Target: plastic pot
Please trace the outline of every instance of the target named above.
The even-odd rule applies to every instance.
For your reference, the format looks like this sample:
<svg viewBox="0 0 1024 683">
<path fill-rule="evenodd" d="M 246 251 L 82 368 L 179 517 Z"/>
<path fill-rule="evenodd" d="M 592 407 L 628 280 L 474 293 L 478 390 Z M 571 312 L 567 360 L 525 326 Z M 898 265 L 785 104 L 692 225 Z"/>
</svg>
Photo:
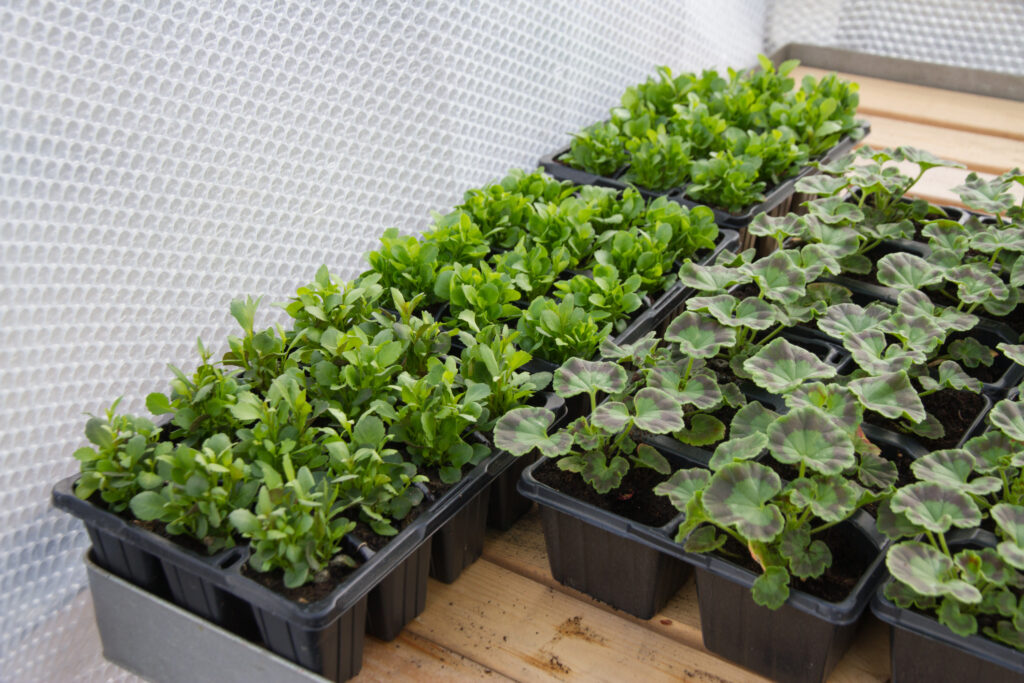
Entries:
<svg viewBox="0 0 1024 683">
<path fill-rule="evenodd" d="M 871 605 L 872 611 L 879 619 L 890 625 L 890 649 L 892 680 L 898 683 L 929 683 L 940 680 L 959 681 L 975 680 L 990 683 L 1009 683 L 1024 680 L 1024 652 L 998 643 L 978 634 L 965 638 L 954 633 L 931 616 L 897 606 L 884 596 L 884 585 L 878 588 Z M 994 547 L 998 541 L 994 535 L 983 530 L 974 530 L 962 541 L 949 540 L 952 552 L 965 547 Z"/>
</svg>

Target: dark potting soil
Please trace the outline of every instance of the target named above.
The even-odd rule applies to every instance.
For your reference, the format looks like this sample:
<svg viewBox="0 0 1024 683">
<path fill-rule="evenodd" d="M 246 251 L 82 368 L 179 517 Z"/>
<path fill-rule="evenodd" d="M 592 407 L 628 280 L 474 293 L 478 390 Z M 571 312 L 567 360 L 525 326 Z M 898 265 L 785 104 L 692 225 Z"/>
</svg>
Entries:
<svg viewBox="0 0 1024 683">
<path fill-rule="evenodd" d="M 242 574 L 271 590 L 282 595 L 292 601 L 302 604 L 314 603 L 325 598 L 354 571 L 357 567 L 348 567 L 338 563 L 332 563 L 312 581 L 296 588 L 288 588 L 284 583 L 284 571 L 279 569 L 268 572 L 257 572 L 247 563 L 242 566 Z"/>
<path fill-rule="evenodd" d="M 923 397 L 922 402 L 927 413 L 936 418 L 945 430 L 944 436 L 937 439 L 930 439 L 914 434 L 910 435 L 930 450 L 954 448 L 970 427 L 984 406 L 984 399 L 981 395 L 965 390 L 946 389 Z M 891 420 L 871 410 L 865 413 L 865 421 L 898 433 L 905 433 L 896 420 Z"/>
<path fill-rule="evenodd" d="M 837 525 L 813 536 L 813 540 L 822 540 L 830 549 L 832 556 L 832 564 L 821 577 L 809 579 L 800 579 L 794 576 L 790 580 L 790 590 L 798 590 L 829 602 L 841 602 L 849 595 L 875 558 L 875 553 L 866 553 L 858 552 L 861 546 L 856 540 L 858 532 L 851 528 L 843 525 Z M 747 548 L 730 536 L 723 549 L 725 552 L 715 552 L 718 556 L 757 574 L 762 572 L 760 565 L 752 558 Z"/>
<path fill-rule="evenodd" d="M 967 374 L 985 383 L 990 383 L 998 381 L 1007 370 L 1008 364 L 1004 358 L 997 356 L 991 366 L 978 365 L 972 368 L 965 365 L 961 362 L 960 365 Z M 945 356 L 948 352 L 948 348 L 954 341 L 974 336 L 969 330 L 968 332 L 956 332 L 949 335 L 939 352 L 939 356 Z M 978 341 L 984 344 L 986 340 L 978 339 Z M 998 352 L 993 346 L 992 351 Z"/>
<path fill-rule="evenodd" d="M 554 461 L 549 461 L 535 470 L 534 476 L 540 481 L 576 499 L 643 524 L 656 527 L 664 526 L 678 514 L 667 498 L 655 495 L 652 489 L 669 478 L 645 467 L 631 467 L 619 487 L 606 494 L 599 494 L 577 473 L 560 470 Z"/>
<path fill-rule="evenodd" d="M 201 555 L 210 555 L 209 547 L 199 539 L 183 534 L 174 535 L 167 532 L 165 523 L 157 521 L 145 521 L 136 519 L 128 515 L 122 514 L 121 516 L 130 521 L 133 525 L 156 534 L 171 541 L 180 547 Z"/>
</svg>

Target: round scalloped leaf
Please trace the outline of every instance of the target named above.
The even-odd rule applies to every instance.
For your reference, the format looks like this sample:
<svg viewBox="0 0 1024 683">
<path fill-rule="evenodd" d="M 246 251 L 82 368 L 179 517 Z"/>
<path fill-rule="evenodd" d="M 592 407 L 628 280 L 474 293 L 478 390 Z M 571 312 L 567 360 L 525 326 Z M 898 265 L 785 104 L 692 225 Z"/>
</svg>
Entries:
<svg viewBox="0 0 1024 683">
<path fill-rule="evenodd" d="M 617 401 L 606 401 L 598 405 L 593 412 L 590 419 L 590 423 L 609 434 L 615 434 L 621 432 L 630 422 L 632 417 L 629 412 L 627 407 L 624 403 Z"/>
<path fill-rule="evenodd" d="M 657 346 L 659 341 L 656 337 L 656 333 L 651 331 L 633 343 L 618 344 L 611 337 L 607 337 L 600 343 L 599 354 L 602 359 L 637 363 L 649 355 Z"/>
<path fill-rule="evenodd" d="M 769 468 L 754 462 L 736 462 L 723 467 L 712 475 L 710 482 L 704 492 L 702 500 L 710 519 L 721 526 L 734 526 L 741 536 L 749 540 L 769 542 L 775 539 L 784 527 L 784 518 L 778 507 L 768 502 L 782 490 L 780 477 Z"/>
<path fill-rule="evenodd" d="M 843 341 L 844 346 L 850 353 L 854 361 L 864 370 L 871 374 L 883 374 L 907 370 L 916 363 L 925 362 L 926 356 L 922 351 L 911 349 L 904 349 L 896 344 L 888 345 L 884 333 L 878 330 L 867 330 L 858 333 L 848 334 Z"/>
<path fill-rule="evenodd" d="M 571 358 L 555 371 L 552 386 L 553 390 L 564 399 L 581 394 L 588 394 L 594 391 L 602 391 L 609 394 L 613 394 L 623 391 L 627 385 L 627 374 L 624 368 L 614 362 L 590 361 L 579 358 Z"/>
<path fill-rule="evenodd" d="M 1008 563 L 1017 569 L 1024 570 L 1024 507 L 1005 503 L 999 503 L 991 508 L 990 513 L 993 519 L 1008 540 L 1001 542 L 997 548 L 1000 556 Z"/>
<path fill-rule="evenodd" d="M 860 242 L 860 237 L 857 231 L 847 226 L 837 228 L 825 225 L 817 221 L 808 220 L 806 229 L 807 241 L 819 243 L 829 248 L 833 254 L 845 264 L 847 259 L 858 256 L 857 252 Z"/>
<path fill-rule="evenodd" d="M 830 196 L 834 195 L 847 186 L 848 180 L 843 176 L 836 177 L 824 174 L 815 174 L 799 179 L 794 186 L 797 192 L 822 196 Z"/>
<path fill-rule="evenodd" d="M 748 226 L 748 232 L 754 236 L 776 237 L 782 236 L 783 238 L 790 237 L 797 238 L 802 237 L 804 230 L 804 222 L 802 218 L 792 213 L 781 216 L 771 216 L 763 212 L 755 216 Z"/>
<path fill-rule="evenodd" d="M 836 419 L 843 428 L 852 433 L 859 429 L 862 420 L 863 408 L 854 398 L 846 387 L 836 384 L 824 384 L 820 382 L 813 382 L 800 385 L 784 397 L 789 409 L 804 406 L 814 406 Z"/>
<path fill-rule="evenodd" d="M 667 459 L 655 448 L 647 444 L 639 444 L 636 449 L 631 458 L 635 464 L 641 466 L 654 470 L 660 474 L 667 475 L 671 474 L 671 467 Z"/>
<path fill-rule="evenodd" d="M 1024 228 L 1013 227 L 1000 229 L 990 225 L 987 230 L 973 234 L 970 238 L 970 246 L 976 250 L 988 254 L 1004 249 L 1016 252 L 1024 252 Z"/>
<path fill-rule="evenodd" d="M 676 317 L 666 330 L 664 337 L 668 341 L 677 343 L 684 356 L 700 358 L 709 358 L 718 354 L 722 346 L 732 346 L 736 339 L 736 330 L 707 317 L 691 311 L 687 311 Z"/>
<path fill-rule="evenodd" d="M 842 267 L 831 248 L 820 244 L 808 244 L 798 250 L 794 259 L 796 263 L 804 272 L 806 281 L 813 282 L 826 271 L 833 276 L 842 274 Z"/>
<path fill-rule="evenodd" d="M 898 478 L 898 471 L 896 466 L 893 462 L 874 453 L 860 453 L 857 474 L 857 478 L 864 486 L 877 489 L 886 489 L 895 484 Z"/>
<path fill-rule="evenodd" d="M 937 371 L 938 377 L 934 378 L 928 375 L 924 375 L 918 378 L 923 390 L 939 389 L 947 387 L 958 390 L 967 390 L 977 393 L 981 391 L 983 386 L 981 381 L 967 374 L 956 361 L 945 360 L 940 363 Z"/>
<path fill-rule="evenodd" d="M 1015 261 L 1010 272 L 1009 279 L 1010 285 L 1014 287 L 1024 287 L 1024 256 L 1019 256 Z"/>
<path fill-rule="evenodd" d="M 993 297 L 989 297 L 982 302 L 982 306 L 989 315 L 993 317 L 1000 318 L 1010 315 L 1024 299 L 1024 289 L 1018 286 L 1012 286 L 1007 289 L 1007 296 L 1001 299 L 997 299 Z"/>
<path fill-rule="evenodd" d="M 957 296 L 964 304 L 974 304 L 993 299 L 1000 300 L 1009 297 L 1009 290 L 1003 281 L 990 270 L 986 263 L 973 262 L 949 269 L 945 275 L 946 280 L 957 284 Z"/>
<path fill-rule="evenodd" d="M 930 353 L 943 341 L 948 333 L 935 318 L 917 315 L 909 315 L 901 310 L 895 313 L 880 325 L 880 329 L 897 337 L 909 349 L 925 353 Z"/>
<path fill-rule="evenodd" d="M 639 390 L 634 398 L 634 409 L 635 413 L 634 424 L 640 429 L 657 434 L 667 434 L 684 428 L 683 412 L 680 403 L 672 396 L 661 390 L 647 387 Z"/>
<path fill-rule="evenodd" d="M 721 403 L 723 396 L 714 376 L 706 372 L 692 374 L 682 389 L 675 392 L 676 398 L 682 403 L 692 405 L 702 410 L 712 408 Z"/>
<path fill-rule="evenodd" d="M 889 539 L 896 540 L 920 535 L 924 531 L 921 527 L 908 519 L 905 514 L 893 511 L 891 507 L 891 498 L 883 498 L 879 503 L 876 516 L 876 528 Z"/>
<path fill-rule="evenodd" d="M 655 486 L 654 491 L 657 495 L 666 496 L 675 508 L 680 511 L 684 511 L 696 492 L 703 490 L 711 479 L 711 473 L 701 468 L 692 468 L 675 471 L 669 479 Z"/>
<path fill-rule="evenodd" d="M 732 313 L 731 321 L 727 323 L 734 327 L 742 326 L 756 330 L 768 329 L 780 321 L 781 312 L 777 306 L 755 297 L 747 297 L 739 302 Z"/>
<path fill-rule="evenodd" d="M 731 439 L 723 442 L 718 445 L 708 463 L 708 467 L 713 470 L 717 470 L 732 462 L 756 459 L 766 447 L 768 442 L 768 436 L 761 432 L 754 432 L 744 437 Z"/>
<path fill-rule="evenodd" d="M 816 219 L 830 225 L 834 225 L 846 222 L 854 224 L 864 220 L 864 212 L 854 203 L 848 202 L 840 197 L 827 197 L 806 202 L 808 213 Z"/>
<path fill-rule="evenodd" d="M 813 353 L 794 345 L 785 339 L 777 338 L 743 362 L 743 368 L 759 386 L 773 392 L 785 393 L 807 381 L 830 378 L 836 376 L 836 368 L 820 361 Z"/>
<path fill-rule="evenodd" d="M 803 270 L 796 265 L 785 250 L 777 250 L 770 255 L 762 258 L 744 267 L 744 271 L 751 275 L 766 297 L 775 301 L 786 303 L 793 302 L 804 294 L 806 285 L 806 278 Z"/>
<path fill-rule="evenodd" d="M 789 585 L 790 575 L 784 568 L 776 566 L 769 566 L 754 582 L 751 588 L 751 596 L 755 603 L 773 610 L 778 609 L 785 603 L 789 595 Z"/>
<path fill-rule="evenodd" d="M 768 427 L 778 418 L 779 414 L 757 401 L 751 401 L 737 411 L 730 425 L 730 437 L 733 441 L 755 433 L 762 433 L 767 434 Z"/>
<path fill-rule="evenodd" d="M 989 417 L 990 423 L 999 429 L 1010 438 L 1017 441 L 1024 441 L 1024 401 L 1001 400 L 991 411 Z"/>
<path fill-rule="evenodd" d="M 673 436 L 684 443 L 695 446 L 705 446 L 719 442 L 724 438 L 726 429 L 724 424 L 714 416 L 703 413 L 699 413 L 689 417 L 689 427 L 673 432 Z"/>
<path fill-rule="evenodd" d="M 720 265 L 704 265 L 696 264 L 688 260 L 682 264 L 678 272 L 679 281 L 685 286 L 693 288 L 699 291 L 708 291 L 712 292 L 723 291 L 736 284 L 742 284 L 750 281 L 750 277 L 738 269 Z"/>
<path fill-rule="evenodd" d="M 945 533 L 952 527 L 969 528 L 976 526 L 981 523 L 981 514 L 976 504 L 968 495 L 950 487 L 930 482 L 919 482 L 902 487 L 891 497 L 891 507 L 894 512 L 902 512 L 911 522 L 919 525 L 932 532 Z"/>
<path fill-rule="evenodd" d="M 773 457 L 781 463 L 798 465 L 802 464 L 815 471 L 827 475 L 838 474 L 855 464 L 854 448 L 848 432 L 820 409 L 812 406 L 804 406 L 795 409 L 777 419 L 768 427 L 769 448 Z"/>
<path fill-rule="evenodd" d="M 810 508 L 813 514 L 825 522 L 836 522 L 844 520 L 856 510 L 861 491 L 859 487 L 840 476 L 810 479 L 806 478 L 799 478 L 787 485 L 791 503 L 800 508 Z"/>
<path fill-rule="evenodd" d="M 988 473 L 995 472 L 1012 464 L 1018 466 L 1024 465 L 1024 462 L 1016 463 L 1017 459 L 1024 459 L 1024 443 L 1013 440 L 1000 431 L 996 430 L 990 430 L 984 434 L 970 439 L 962 447 L 976 458 L 975 470 L 981 473 Z"/>
<path fill-rule="evenodd" d="M 942 281 L 943 272 L 921 257 L 905 252 L 896 252 L 882 257 L 877 263 L 877 279 L 881 284 L 899 289 L 919 289 Z"/>
<path fill-rule="evenodd" d="M 891 547 L 886 556 L 886 564 L 891 574 L 899 581 L 909 586 L 920 595 L 931 596 L 951 596 L 967 604 L 973 604 L 981 601 L 982 596 L 978 589 L 966 582 L 958 579 L 953 561 L 941 552 L 926 544 L 914 541 L 906 541 Z"/>
<path fill-rule="evenodd" d="M 497 447 L 517 456 L 525 455 L 535 449 L 548 457 L 554 457 L 568 453 L 574 440 L 571 435 L 563 431 L 548 436 L 548 430 L 555 419 L 555 413 L 544 408 L 523 407 L 515 409 L 503 415 L 495 424 L 493 436 Z"/>
<path fill-rule="evenodd" d="M 891 315 L 892 311 L 882 303 L 874 302 L 863 308 L 857 304 L 847 303 L 837 304 L 829 307 L 823 317 L 818 320 L 818 326 L 821 331 L 841 339 L 848 335 L 876 328 L 879 324 Z"/>
<path fill-rule="evenodd" d="M 855 394 L 866 409 L 873 410 L 890 419 L 896 419 L 903 415 L 915 423 L 925 421 L 926 413 L 918 393 L 911 384 L 910 379 L 905 371 L 900 371 L 850 381 L 848 387 Z"/>
<path fill-rule="evenodd" d="M 789 569 L 792 574 L 803 579 L 820 577 L 832 563 L 832 555 L 827 545 L 820 540 L 812 540 L 809 531 L 806 527 L 785 530 L 779 542 L 779 553 L 789 562 Z"/>
<path fill-rule="evenodd" d="M 1002 480 L 996 477 L 983 476 L 970 480 L 977 462 L 976 458 L 965 449 L 947 449 L 932 452 L 921 457 L 911 463 L 911 468 L 916 478 L 922 481 L 945 485 L 977 495 L 984 495 L 1002 489 Z"/>
</svg>

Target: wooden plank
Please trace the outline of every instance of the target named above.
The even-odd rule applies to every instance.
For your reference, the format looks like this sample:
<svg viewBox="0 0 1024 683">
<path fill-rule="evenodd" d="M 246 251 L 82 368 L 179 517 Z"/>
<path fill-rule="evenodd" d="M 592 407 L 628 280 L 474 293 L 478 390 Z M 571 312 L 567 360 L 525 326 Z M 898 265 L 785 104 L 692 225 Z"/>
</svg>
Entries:
<svg viewBox="0 0 1024 683">
<path fill-rule="evenodd" d="M 660 613 L 650 620 L 641 620 L 614 609 L 555 581 L 550 573 L 539 515 L 535 509 L 507 532 L 489 532 L 484 551 L 484 559 L 539 584 L 591 605 L 639 628 L 644 628 L 692 649 L 703 650 L 695 583 L 691 580 L 669 601 Z M 832 674 L 831 680 L 843 683 L 859 683 L 888 680 L 889 675 L 888 628 L 871 618 L 865 625 L 854 644 Z"/>
<path fill-rule="evenodd" d="M 859 111 L 863 114 L 873 114 L 952 129 L 1015 139 L 1024 141 L 1024 102 L 958 92 L 847 73 L 838 73 L 843 78 L 860 84 L 860 102 Z M 809 74 L 819 79 L 827 70 L 800 66 L 793 74 L 798 79 Z"/>
<path fill-rule="evenodd" d="M 396 680 L 425 680 L 474 681 L 483 679 L 503 682 L 508 679 L 494 671 L 417 635 L 406 628 L 396 640 L 387 643 L 367 635 L 364 650 L 363 666 L 359 675 L 351 680 L 361 683 L 390 683 Z"/>
<path fill-rule="evenodd" d="M 629 680 L 660 681 L 694 680 L 743 682 L 765 680 L 702 651 L 679 645 L 675 641 L 484 560 L 477 561 L 451 586 L 431 581 L 425 612 L 408 626 L 407 630 L 456 652 L 506 676 L 521 681 L 556 680 L 616 681 Z"/>
</svg>

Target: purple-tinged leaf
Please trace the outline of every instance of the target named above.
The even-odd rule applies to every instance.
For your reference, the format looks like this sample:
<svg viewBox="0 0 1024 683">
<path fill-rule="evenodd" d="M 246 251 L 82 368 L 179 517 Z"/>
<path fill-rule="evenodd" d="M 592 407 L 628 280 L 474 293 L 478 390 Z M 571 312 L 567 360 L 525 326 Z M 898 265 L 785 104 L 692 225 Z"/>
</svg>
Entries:
<svg viewBox="0 0 1024 683">
<path fill-rule="evenodd" d="M 920 422 L 925 419 L 926 413 L 923 405 L 906 372 L 900 371 L 872 377 L 868 377 L 851 381 L 848 386 L 866 409 L 873 410 L 890 419 L 897 419 L 902 416 L 914 422 Z"/>
<path fill-rule="evenodd" d="M 775 539 L 784 527 L 784 518 L 778 507 L 770 502 L 782 489 L 780 477 L 770 469 L 760 464 L 744 461 L 726 465 L 712 475 L 710 482 L 704 491 L 702 501 L 710 519 L 721 526 L 733 527 L 745 538 L 756 541 L 769 542 Z"/>
<path fill-rule="evenodd" d="M 549 436 L 547 432 L 555 418 L 555 414 L 548 409 L 527 407 L 515 409 L 503 415 L 495 424 L 494 433 L 495 446 L 519 457 L 536 449 L 549 458 L 569 453 L 574 438 L 563 430 Z"/>
<path fill-rule="evenodd" d="M 761 432 L 754 432 L 744 437 L 731 439 L 718 444 L 708 464 L 709 468 L 715 471 L 730 463 L 737 461 L 756 459 L 768 445 L 768 438 L 766 434 Z"/>
<path fill-rule="evenodd" d="M 947 533 L 952 527 L 963 528 L 971 528 L 981 523 L 981 514 L 975 502 L 971 497 L 957 489 L 931 482 L 918 482 L 902 487 L 892 496 L 890 505 L 893 511 L 905 514 L 908 520 L 934 533 Z"/>
<path fill-rule="evenodd" d="M 892 314 L 891 309 L 880 303 L 874 302 L 865 307 L 850 303 L 837 304 L 829 307 L 822 318 L 818 319 L 818 326 L 821 331 L 843 340 L 847 335 L 863 332 L 875 328 Z"/>
<path fill-rule="evenodd" d="M 668 480 L 657 485 L 654 489 L 655 495 L 666 496 L 675 508 L 680 511 L 684 511 L 696 492 L 701 491 L 706 487 L 712 477 L 710 472 L 701 468 L 677 470 Z"/>
<path fill-rule="evenodd" d="M 801 384 L 814 379 L 827 379 L 835 376 L 836 371 L 834 367 L 822 362 L 812 353 L 793 344 L 782 338 L 776 338 L 743 363 L 743 368 L 759 386 L 773 392 L 784 393 L 790 391 Z"/>
<path fill-rule="evenodd" d="M 597 361 L 590 361 L 579 358 L 571 358 L 555 371 L 552 386 L 553 390 L 563 398 L 594 392 L 602 392 L 613 394 L 623 391 L 627 385 L 627 375 L 625 369 L 616 363 Z"/>
<path fill-rule="evenodd" d="M 825 475 L 838 474 L 855 464 L 854 448 L 850 435 L 831 418 L 818 408 L 811 406 L 804 406 L 795 409 L 777 419 L 768 429 L 769 448 L 773 457 L 781 463 L 804 466 Z"/>
<path fill-rule="evenodd" d="M 709 358 L 718 354 L 722 346 L 732 346 L 736 339 L 736 331 L 733 327 L 727 326 L 697 313 L 688 310 L 676 317 L 668 327 L 664 335 L 666 340 L 677 343 L 683 355 L 687 357 L 704 358 Z"/>
<path fill-rule="evenodd" d="M 943 272 L 919 256 L 904 252 L 896 252 L 882 257 L 877 263 L 877 279 L 881 284 L 900 289 L 918 289 L 941 282 L 943 276 Z"/>
<path fill-rule="evenodd" d="M 682 408 L 680 404 L 674 397 L 663 391 L 647 387 L 639 390 L 634 398 L 635 424 L 640 429 L 657 434 L 663 434 L 670 433 L 683 428 L 684 424 Z"/>
<path fill-rule="evenodd" d="M 991 411 L 989 417 L 990 423 L 999 429 L 1007 436 L 1015 441 L 1024 442 L 1024 401 L 1001 400 Z"/>
<path fill-rule="evenodd" d="M 886 557 L 886 564 L 891 574 L 899 581 L 907 585 L 920 595 L 933 596 L 951 596 L 964 603 L 971 604 L 980 602 L 982 597 L 978 589 L 966 582 L 956 578 L 957 574 L 951 559 L 931 546 L 915 541 L 905 541 L 890 548 Z"/>
<path fill-rule="evenodd" d="M 971 453 L 963 449 L 947 449 L 932 452 L 919 458 L 910 464 L 916 478 L 921 481 L 936 483 L 978 495 L 984 495 L 1000 490 L 1002 486 L 1001 478 L 990 476 L 982 476 L 971 479 L 977 460 Z"/>
</svg>

